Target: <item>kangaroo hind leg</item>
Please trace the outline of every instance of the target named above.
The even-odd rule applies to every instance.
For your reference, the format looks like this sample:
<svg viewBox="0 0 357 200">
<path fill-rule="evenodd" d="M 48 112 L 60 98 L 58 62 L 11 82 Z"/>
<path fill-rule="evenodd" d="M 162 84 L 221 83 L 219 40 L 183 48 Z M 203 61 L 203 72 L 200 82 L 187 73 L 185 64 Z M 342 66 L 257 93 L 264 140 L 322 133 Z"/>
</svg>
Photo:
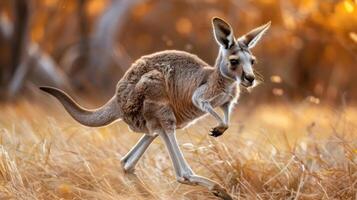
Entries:
<svg viewBox="0 0 357 200">
<path fill-rule="evenodd" d="M 124 171 L 127 173 L 133 173 L 136 165 L 139 160 L 145 152 L 149 146 L 154 140 L 157 136 L 150 135 L 144 134 L 140 139 L 130 151 L 121 159 L 121 163 Z"/>
<path fill-rule="evenodd" d="M 152 109 L 152 108 L 156 108 L 154 104 L 154 107 L 150 101 L 145 101 L 144 104 L 144 112 L 143 117 L 145 118 L 146 122 L 146 127 L 148 131 L 148 132 L 144 134 L 131 150 L 121 159 L 121 163 L 123 168 L 126 173 L 130 173 L 134 172 L 135 166 L 149 146 L 154 140 L 158 135 L 158 130 L 160 129 L 160 125 L 157 119 L 154 117 L 155 115 Z"/>
<path fill-rule="evenodd" d="M 184 184 L 195 185 L 199 185 L 207 188 L 215 195 L 223 199 L 227 200 L 231 200 L 232 198 L 221 185 L 209 179 L 195 174 L 185 159 L 183 154 L 177 142 L 176 135 L 176 120 L 173 112 L 169 105 L 159 104 L 155 102 L 149 102 L 146 106 L 150 108 L 150 114 L 155 116 L 159 123 L 161 128 L 156 131 L 164 142 L 170 156 L 176 175 L 177 181 Z"/>
</svg>

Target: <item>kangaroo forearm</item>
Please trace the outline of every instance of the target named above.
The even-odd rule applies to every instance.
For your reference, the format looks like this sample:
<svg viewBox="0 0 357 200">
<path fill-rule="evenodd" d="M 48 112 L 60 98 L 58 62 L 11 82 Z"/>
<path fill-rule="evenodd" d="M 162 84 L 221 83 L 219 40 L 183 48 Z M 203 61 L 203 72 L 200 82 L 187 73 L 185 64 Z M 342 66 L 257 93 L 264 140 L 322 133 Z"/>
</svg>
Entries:
<svg viewBox="0 0 357 200">
<path fill-rule="evenodd" d="M 228 124 L 230 120 L 231 108 L 231 104 L 229 103 L 227 103 L 221 106 L 222 111 L 223 109 L 224 115 L 224 123 L 228 125 Z"/>
<path fill-rule="evenodd" d="M 223 94 L 221 93 L 207 100 L 202 97 L 204 93 L 206 88 L 204 86 L 199 88 L 198 88 L 194 94 L 192 99 L 195 106 L 196 106 L 201 110 L 210 114 L 220 123 L 223 123 L 223 120 L 219 115 L 213 108 L 211 104 L 211 102 L 216 102 L 219 97 L 220 99 Z"/>
<path fill-rule="evenodd" d="M 207 101 L 203 101 L 205 102 L 202 102 L 202 107 L 201 109 L 206 112 L 212 115 L 219 123 L 223 123 L 223 121 L 221 117 L 219 115 L 213 108 L 211 104 Z"/>
</svg>

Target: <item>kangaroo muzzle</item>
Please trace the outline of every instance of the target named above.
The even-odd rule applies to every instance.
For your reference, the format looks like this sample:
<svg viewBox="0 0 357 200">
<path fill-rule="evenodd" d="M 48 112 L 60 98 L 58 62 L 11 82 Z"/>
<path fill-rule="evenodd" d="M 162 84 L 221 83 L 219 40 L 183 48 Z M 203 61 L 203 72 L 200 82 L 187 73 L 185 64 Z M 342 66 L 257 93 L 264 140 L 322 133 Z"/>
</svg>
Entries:
<svg viewBox="0 0 357 200">
<path fill-rule="evenodd" d="M 241 79 L 242 82 L 240 83 L 245 87 L 249 87 L 253 85 L 255 78 L 254 74 L 248 74 L 243 71 Z"/>
</svg>

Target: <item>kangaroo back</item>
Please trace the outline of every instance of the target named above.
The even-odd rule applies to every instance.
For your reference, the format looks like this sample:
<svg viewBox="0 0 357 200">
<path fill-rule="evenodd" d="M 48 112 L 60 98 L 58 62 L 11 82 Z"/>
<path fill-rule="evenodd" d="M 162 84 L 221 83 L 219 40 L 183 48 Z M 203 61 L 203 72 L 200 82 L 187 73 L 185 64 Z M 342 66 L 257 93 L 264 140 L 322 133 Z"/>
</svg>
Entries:
<svg viewBox="0 0 357 200">
<path fill-rule="evenodd" d="M 40 89 L 50 94 L 58 99 L 62 104 L 68 113 L 77 121 L 82 124 L 86 126 L 95 127 L 104 126 L 109 124 L 115 120 L 121 117 L 119 107 L 115 97 L 109 100 L 106 104 L 101 107 L 97 109 L 91 110 L 86 109 L 77 104 L 70 96 L 63 91 L 56 88 L 50 87 L 40 87 Z"/>
</svg>

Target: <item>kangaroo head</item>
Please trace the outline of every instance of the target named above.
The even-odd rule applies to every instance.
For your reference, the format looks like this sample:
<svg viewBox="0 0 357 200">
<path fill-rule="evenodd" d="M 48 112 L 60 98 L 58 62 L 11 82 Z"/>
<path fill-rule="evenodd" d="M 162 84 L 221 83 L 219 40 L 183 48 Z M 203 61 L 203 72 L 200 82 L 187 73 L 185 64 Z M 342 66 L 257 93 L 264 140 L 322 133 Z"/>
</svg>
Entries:
<svg viewBox="0 0 357 200">
<path fill-rule="evenodd" d="M 215 16 L 212 20 L 214 35 L 217 42 L 220 46 L 219 54 L 217 58 L 216 65 L 219 69 L 222 75 L 227 78 L 234 80 L 245 87 L 249 87 L 254 84 L 255 76 L 253 72 L 253 66 L 255 62 L 255 58 L 251 53 L 250 49 L 254 47 L 261 38 L 263 34 L 267 31 L 270 26 L 270 21 L 266 24 L 256 28 L 252 30 L 246 34 L 236 39 L 233 34 L 233 30 L 229 24 L 223 20 Z"/>
</svg>

